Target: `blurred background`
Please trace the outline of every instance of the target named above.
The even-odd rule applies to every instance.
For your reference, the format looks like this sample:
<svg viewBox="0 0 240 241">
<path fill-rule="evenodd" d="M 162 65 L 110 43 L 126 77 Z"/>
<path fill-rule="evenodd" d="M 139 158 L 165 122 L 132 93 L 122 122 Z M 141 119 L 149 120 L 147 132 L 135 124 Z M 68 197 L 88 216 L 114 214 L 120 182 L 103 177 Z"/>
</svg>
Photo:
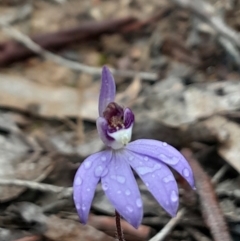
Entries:
<svg viewBox="0 0 240 241">
<path fill-rule="evenodd" d="M 142 182 L 137 178 L 144 204 L 144 216 L 142 225 L 137 231 L 124 221 L 122 223 L 126 240 L 177 241 L 240 241 L 240 56 L 240 2 L 236 0 L 94 0 L 1 0 L 0 5 L 0 241 L 102 241 L 114 240 L 115 234 L 114 210 L 107 200 L 99 184 L 97 188 L 87 226 L 80 225 L 72 199 L 72 183 L 75 172 L 86 157 L 105 148 L 96 131 L 95 123 L 98 113 L 98 100 L 101 69 L 104 64 L 110 67 L 117 84 L 117 102 L 132 109 L 136 118 L 132 139 L 147 138 L 165 141 L 182 151 L 189 161 L 195 174 L 197 190 L 193 192 L 182 178 L 175 173 L 180 191 L 180 210 L 177 218 L 171 219 L 156 202 Z"/>
</svg>

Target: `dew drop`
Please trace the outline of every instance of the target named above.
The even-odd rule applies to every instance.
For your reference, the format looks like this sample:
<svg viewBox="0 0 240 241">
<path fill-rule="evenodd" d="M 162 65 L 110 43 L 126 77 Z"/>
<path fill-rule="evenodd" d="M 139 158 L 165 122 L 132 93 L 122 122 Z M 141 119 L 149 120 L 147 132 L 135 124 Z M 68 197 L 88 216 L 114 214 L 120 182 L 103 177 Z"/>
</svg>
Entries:
<svg viewBox="0 0 240 241">
<path fill-rule="evenodd" d="M 142 206 L 142 202 L 140 198 L 139 197 L 136 201 L 136 204 L 138 208 L 141 208 Z"/>
<path fill-rule="evenodd" d="M 104 156 L 102 156 L 101 159 L 102 162 L 105 162 L 106 161 L 106 157 Z"/>
<path fill-rule="evenodd" d="M 152 178 L 155 178 L 155 174 L 152 174 Z"/>
<path fill-rule="evenodd" d="M 87 191 L 90 192 L 90 188 L 87 188 Z"/>
<path fill-rule="evenodd" d="M 96 167 L 94 172 L 96 177 L 100 177 L 103 171 L 103 167 L 102 166 L 98 166 Z"/>
<path fill-rule="evenodd" d="M 125 192 L 125 195 L 129 196 L 131 193 L 131 192 L 128 188 Z"/>
<path fill-rule="evenodd" d="M 77 185 L 81 185 L 82 183 L 82 179 L 79 177 L 77 177 L 75 181 L 76 186 Z"/>
<path fill-rule="evenodd" d="M 107 183 L 103 183 L 102 185 L 102 189 L 105 191 L 108 190 L 108 184 Z"/>
<path fill-rule="evenodd" d="M 176 192 L 176 191 L 173 190 L 171 193 L 171 201 L 174 202 L 178 201 L 178 196 Z"/>
<path fill-rule="evenodd" d="M 144 161 L 148 161 L 149 159 L 146 155 L 144 158 Z"/>
<path fill-rule="evenodd" d="M 164 142 L 161 144 L 165 147 L 169 145 L 165 142 Z"/>
<path fill-rule="evenodd" d="M 83 207 L 81 208 L 83 211 L 87 209 L 86 208 L 85 206 L 81 206 Z"/>
<path fill-rule="evenodd" d="M 130 206 L 126 206 L 127 212 L 128 210 L 131 214 L 133 212 L 133 208 Z"/>
<path fill-rule="evenodd" d="M 172 181 L 174 181 L 174 179 L 173 175 L 169 175 L 163 178 L 163 182 L 168 183 Z"/>
<path fill-rule="evenodd" d="M 160 153 L 159 158 L 164 161 L 167 159 L 168 159 L 166 155 L 162 154 L 161 155 Z"/>
<path fill-rule="evenodd" d="M 145 183 L 145 184 L 148 188 L 149 184 L 149 183 Z"/>
<path fill-rule="evenodd" d="M 126 179 L 124 176 L 122 176 L 118 175 L 117 178 L 117 182 L 121 183 L 121 184 L 125 183 Z"/>
<path fill-rule="evenodd" d="M 101 177 L 102 177 L 106 176 L 109 170 L 107 169 L 109 168 L 104 168 L 103 173 L 102 171 Z"/>
<path fill-rule="evenodd" d="M 76 204 L 76 209 L 79 210 L 80 209 L 80 205 L 78 204 Z"/>
<path fill-rule="evenodd" d="M 159 158 L 164 162 L 167 164 L 172 165 L 176 165 L 179 161 L 179 159 L 178 158 L 174 156 L 175 157 L 167 157 L 166 155 L 162 154 L 160 154 Z"/>
<path fill-rule="evenodd" d="M 131 155 L 128 159 L 130 160 L 128 161 L 131 161 L 135 158 L 132 156 Z"/>
<path fill-rule="evenodd" d="M 121 194 L 121 190 L 119 190 L 118 189 L 117 194 Z"/>
<path fill-rule="evenodd" d="M 92 163 L 91 161 L 85 161 L 83 164 L 85 168 L 85 169 L 89 169 L 91 167 Z"/>
<path fill-rule="evenodd" d="M 189 177 L 190 173 L 188 169 L 186 167 L 183 171 L 184 178 L 185 177 Z"/>
<path fill-rule="evenodd" d="M 137 171 L 140 175 L 144 175 L 150 173 L 151 173 L 161 168 L 161 165 L 159 164 L 155 164 L 154 167 L 146 167 L 148 166 L 139 167 L 136 169 Z"/>
</svg>

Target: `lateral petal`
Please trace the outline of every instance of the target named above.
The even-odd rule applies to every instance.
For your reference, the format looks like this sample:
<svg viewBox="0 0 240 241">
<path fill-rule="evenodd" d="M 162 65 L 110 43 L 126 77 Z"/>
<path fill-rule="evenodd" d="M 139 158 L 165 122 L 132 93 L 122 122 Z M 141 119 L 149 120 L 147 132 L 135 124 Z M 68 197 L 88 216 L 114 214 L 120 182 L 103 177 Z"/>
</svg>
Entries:
<svg viewBox="0 0 240 241">
<path fill-rule="evenodd" d="M 172 173 L 168 167 L 164 163 L 160 163 L 153 158 L 126 150 L 124 154 L 128 157 L 129 163 L 139 176 L 152 194 L 159 203 L 171 216 L 175 216 L 177 211 L 179 202 L 178 191 L 178 187 L 175 179 Z"/>
<path fill-rule="evenodd" d="M 142 139 L 129 143 L 126 147 L 126 149 L 130 150 L 133 152 L 150 157 L 151 157 L 164 163 L 176 170 L 190 185 L 193 188 L 195 188 L 195 183 L 192 170 L 190 166 L 187 161 L 181 153 L 173 147 L 165 142 L 147 139 Z"/>
<path fill-rule="evenodd" d="M 109 171 L 108 175 L 101 178 L 102 185 L 103 191 L 104 189 L 106 195 L 115 208 L 121 216 L 129 222 L 133 227 L 138 228 L 141 222 L 143 214 L 142 201 L 138 187 L 130 166 L 127 162 L 124 150 L 120 150 L 113 153 L 113 157 L 108 167 Z"/>
<path fill-rule="evenodd" d="M 78 214 L 82 223 L 86 224 L 93 197 L 95 192 L 96 186 L 102 176 L 107 175 L 108 171 L 107 167 L 111 159 L 112 155 L 112 151 L 101 151 L 103 152 L 96 153 L 86 158 L 77 171 L 74 179 L 73 186 L 73 197 Z"/>
</svg>

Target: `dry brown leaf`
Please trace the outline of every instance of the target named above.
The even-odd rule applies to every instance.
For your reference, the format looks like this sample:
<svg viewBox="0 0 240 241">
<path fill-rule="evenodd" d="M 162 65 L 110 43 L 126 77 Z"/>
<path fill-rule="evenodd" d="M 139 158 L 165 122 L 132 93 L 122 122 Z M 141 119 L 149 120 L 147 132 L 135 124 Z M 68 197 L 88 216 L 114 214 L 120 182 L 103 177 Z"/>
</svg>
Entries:
<svg viewBox="0 0 240 241">
<path fill-rule="evenodd" d="M 53 166 L 51 166 L 51 158 L 47 156 L 35 155 L 38 153 L 27 154 L 29 147 L 20 135 L 16 132 L 10 133 L 6 135 L 0 135 L 0 179 L 13 179 L 32 180 L 39 181 L 45 178 L 42 173 L 48 174 L 52 170 Z M 0 202 L 4 202 L 16 197 L 26 188 L 22 187 L 18 187 L 0 186 Z M 1 113 L 0 125 L 3 129 L 1 122 L 11 123 L 11 120 L 9 116 L 5 116 Z M 13 123 L 11 129 L 15 129 L 17 128 Z"/>
<path fill-rule="evenodd" d="M 221 156 L 233 167 L 240 173 L 240 126 L 233 122 L 232 122 L 221 116 L 215 116 L 203 122 L 209 130 L 212 131 L 216 132 L 217 136 L 220 141 L 222 140 L 222 144 L 218 147 L 218 151 Z"/>
<path fill-rule="evenodd" d="M 233 110 L 236 110 L 240 108 L 240 83 L 236 81 L 230 81 L 211 83 L 195 84 L 186 86 L 177 78 L 170 77 L 155 86 L 153 92 L 149 96 L 147 100 L 147 104 L 149 108 L 148 111 L 154 115 L 154 117 L 160 120 L 166 124 L 178 127 L 179 125 L 192 122 L 204 117 L 207 117 L 217 113 Z"/>
</svg>

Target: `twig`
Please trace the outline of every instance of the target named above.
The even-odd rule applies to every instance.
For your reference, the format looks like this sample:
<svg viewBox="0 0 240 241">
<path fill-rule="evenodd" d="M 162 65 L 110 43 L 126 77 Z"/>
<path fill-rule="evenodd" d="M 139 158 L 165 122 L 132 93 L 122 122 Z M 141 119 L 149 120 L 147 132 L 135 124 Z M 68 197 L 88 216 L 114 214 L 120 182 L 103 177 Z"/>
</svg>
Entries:
<svg viewBox="0 0 240 241">
<path fill-rule="evenodd" d="M 222 211 L 217 200 L 217 198 L 210 180 L 207 175 L 194 157 L 190 149 L 184 149 L 182 152 L 188 161 L 191 166 L 193 170 L 196 182 L 196 185 L 199 196 L 200 203 L 202 208 L 202 212 L 204 219 L 206 223 L 209 228 L 214 240 L 217 241 L 232 241 L 225 221 L 223 215 Z"/>
<path fill-rule="evenodd" d="M 8 24 L 3 22 L 0 22 L 1 27 L 2 27 L 4 32 L 9 36 L 21 43 L 35 53 L 44 58 L 51 61 L 63 66 L 64 66 L 76 71 L 80 71 L 93 75 L 100 75 L 102 71 L 102 68 L 88 66 L 88 65 L 81 64 L 74 61 L 69 60 L 52 53 L 42 48 L 37 44 L 34 42 L 27 36 L 12 27 Z M 122 71 L 114 69 L 111 69 L 112 73 L 119 76 L 126 77 L 133 77 L 137 76 L 142 79 L 149 80 L 153 80 L 151 81 L 157 80 L 157 74 L 153 73 L 144 72 L 126 71 Z"/>
<path fill-rule="evenodd" d="M 239 66 L 240 64 L 240 55 L 238 50 L 236 47 L 240 48 L 240 36 L 235 30 L 228 26 L 226 24 L 223 20 L 223 19 L 218 16 L 213 6 L 209 3 L 203 0 L 171 0 L 174 2 L 184 8 L 188 8 L 206 22 L 211 25 L 214 30 L 216 31 L 219 36 L 219 42 L 222 44 L 226 51 L 234 57 L 235 61 Z"/>
<path fill-rule="evenodd" d="M 185 210 L 183 207 L 178 213 L 177 217 L 176 218 L 172 218 L 159 233 L 158 233 L 151 239 L 148 241 L 160 241 L 164 240 L 164 239 L 181 220 L 184 214 L 185 214 Z M 228 167 L 229 166 L 225 165 L 214 175 L 212 179 L 211 178 L 212 183 L 217 184 L 221 178 L 225 173 L 228 169 Z"/>
<path fill-rule="evenodd" d="M 164 227 L 162 230 L 149 240 L 150 241 L 163 241 L 166 237 L 173 229 L 178 223 L 181 219 L 185 213 L 185 209 L 183 207 L 178 213 L 176 217 L 171 219 Z"/>
<path fill-rule="evenodd" d="M 49 192 L 58 193 L 62 196 L 67 197 L 72 195 L 72 187 L 62 187 L 49 184 L 40 183 L 32 181 L 21 180 L 17 179 L 0 179 L 0 185 L 9 185 L 25 187 L 30 189 L 37 190 L 45 192 Z"/>
<path fill-rule="evenodd" d="M 181 7 L 188 8 L 198 15 L 211 25 L 219 34 L 226 37 L 232 41 L 233 42 L 239 47 L 240 47 L 240 36 L 238 33 L 228 26 L 225 23 L 215 12 L 215 10 L 213 6 L 209 3 L 203 0 L 199 1 L 200 0 L 171 0 L 174 2 L 181 6 Z"/>
<path fill-rule="evenodd" d="M 120 241 L 125 241 L 121 225 L 121 218 L 119 213 L 115 210 L 115 217 L 116 225 L 117 239 Z"/>
</svg>

